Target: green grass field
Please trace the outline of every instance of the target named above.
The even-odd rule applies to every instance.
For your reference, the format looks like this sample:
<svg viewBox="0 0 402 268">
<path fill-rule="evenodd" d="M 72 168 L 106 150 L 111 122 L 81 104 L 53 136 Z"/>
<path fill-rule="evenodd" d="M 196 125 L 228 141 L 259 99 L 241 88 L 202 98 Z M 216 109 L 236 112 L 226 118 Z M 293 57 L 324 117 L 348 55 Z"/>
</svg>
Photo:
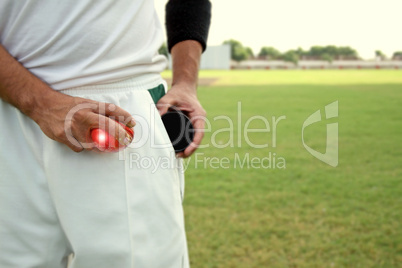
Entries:
<svg viewBox="0 0 402 268">
<path fill-rule="evenodd" d="M 211 132 L 206 133 L 204 143 L 212 146 L 198 150 L 197 162 L 194 155 L 187 163 L 186 186 L 184 205 L 191 264 L 193 268 L 268 267 L 402 267 L 402 70 L 351 70 L 321 71 L 202 71 L 200 78 L 216 78 L 212 85 L 199 87 L 199 97 L 208 114 L 208 118 L 211 123 Z M 302 125 L 309 115 L 335 101 L 339 101 L 339 117 L 321 121 L 305 129 L 306 143 L 316 151 L 326 152 L 326 123 L 339 123 L 339 165 L 334 168 L 316 159 L 304 149 L 301 138 Z M 276 131 L 276 147 L 273 147 L 274 133 L 249 133 L 248 137 L 253 144 L 268 144 L 267 148 L 254 148 L 247 143 L 242 132 L 238 135 L 238 125 L 243 132 L 246 121 L 254 115 L 260 115 L 272 123 L 272 117 L 287 116 L 278 125 Z M 237 156 L 242 158 L 249 154 L 249 160 L 267 157 L 271 154 L 286 161 L 286 169 L 273 166 L 265 168 L 235 166 Z M 231 126 L 228 121 L 216 116 L 227 116 L 233 120 L 233 145 L 217 149 L 212 143 L 222 146 L 230 142 L 231 136 L 228 130 Z M 264 128 L 263 120 L 254 120 L 249 127 Z M 240 101 L 242 110 L 239 123 L 237 107 Z M 223 158 L 226 162 L 219 168 L 215 168 Z M 165 71 L 164 76 L 169 77 L 170 73 Z"/>
</svg>

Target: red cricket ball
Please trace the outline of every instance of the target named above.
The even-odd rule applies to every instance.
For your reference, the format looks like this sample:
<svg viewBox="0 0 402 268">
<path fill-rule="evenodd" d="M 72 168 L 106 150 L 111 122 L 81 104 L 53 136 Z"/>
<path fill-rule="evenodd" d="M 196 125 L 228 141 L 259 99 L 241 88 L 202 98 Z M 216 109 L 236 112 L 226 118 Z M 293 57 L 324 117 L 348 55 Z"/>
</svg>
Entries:
<svg viewBox="0 0 402 268">
<path fill-rule="evenodd" d="M 107 132 L 101 129 L 97 128 L 91 130 L 91 137 L 97 148 L 105 152 L 117 152 L 127 147 L 126 145 L 120 144 L 118 140 Z M 123 126 L 128 135 L 130 136 L 132 141 L 134 135 L 134 129 L 130 128 L 119 122 L 118 123 L 122 126 Z"/>
</svg>

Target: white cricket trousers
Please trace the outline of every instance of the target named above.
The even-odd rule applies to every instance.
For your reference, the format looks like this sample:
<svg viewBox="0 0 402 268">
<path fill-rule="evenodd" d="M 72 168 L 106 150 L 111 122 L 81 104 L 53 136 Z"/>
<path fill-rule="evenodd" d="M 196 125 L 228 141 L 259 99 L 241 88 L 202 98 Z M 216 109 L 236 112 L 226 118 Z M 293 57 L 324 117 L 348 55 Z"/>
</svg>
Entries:
<svg viewBox="0 0 402 268">
<path fill-rule="evenodd" d="M 148 90 L 165 84 L 159 75 L 132 79 L 109 84 L 89 86 L 61 91 L 66 94 L 115 104 L 129 112 L 137 120 L 134 143 L 120 153 L 100 153 L 89 151 L 75 153 L 66 146 L 48 138 L 32 120 L 4 101 L 0 101 L 0 268 L 65 268 L 71 253 L 70 268 L 189 268 L 182 207 L 184 179 L 180 161 L 175 158 L 175 154 L 153 100 Z"/>
</svg>

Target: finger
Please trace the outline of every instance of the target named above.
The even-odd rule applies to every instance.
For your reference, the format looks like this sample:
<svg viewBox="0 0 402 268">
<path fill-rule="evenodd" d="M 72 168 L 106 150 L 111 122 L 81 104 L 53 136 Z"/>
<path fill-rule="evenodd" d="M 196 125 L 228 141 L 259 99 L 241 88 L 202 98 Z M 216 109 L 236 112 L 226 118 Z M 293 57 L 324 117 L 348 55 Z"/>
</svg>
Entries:
<svg viewBox="0 0 402 268">
<path fill-rule="evenodd" d="M 117 139 L 120 144 L 124 146 L 128 146 L 132 141 L 133 140 L 133 136 L 131 136 L 121 124 L 109 118 L 111 126 L 113 126 L 112 129 L 114 128 L 114 135 L 112 132 L 108 132 L 112 135 Z"/>
<path fill-rule="evenodd" d="M 77 153 L 84 151 L 83 145 L 82 147 L 81 145 L 78 140 L 77 141 L 74 137 L 70 137 L 72 138 L 67 140 L 69 141 L 65 142 L 62 143 L 64 143 L 72 150 Z M 75 141 L 76 142 L 70 142 L 70 140 Z"/>
<path fill-rule="evenodd" d="M 166 95 L 160 99 L 157 103 L 156 106 L 161 116 L 167 112 L 169 108 L 176 105 L 176 101 L 173 99 L 168 96 L 170 95 Z"/>
<path fill-rule="evenodd" d="M 135 127 L 136 123 L 134 119 L 129 112 L 128 112 L 122 108 L 114 104 L 110 103 L 104 103 L 100 102 L 98 106 L 94 111 L 96 113 L 100 113 L 98 114 L 104 115 L 112 119 L 122 123 L 128 127 L 130 128 Z"/>
<path fill-rule="evenodd" d="M 195 152 L 198 147 L 198 145 L 193 142 L 194 143 L 192 143 L 185 149 L 180 157 L 186 158 L 190 156 Z"/>
<path fill-rule="evenodd" d="M 194 142 L 197 146 L 200 145 L 202 140 L 204 136 L 205 121 L 202 119 L 197 119 L 193 124 L 195 133 L 194 135 L 193 144 Z"/>
<path fill-rule="evenodd" d="M 102 151 L 109 149 L 105 147 L 105 142 L 109 143 L 109 146 L 114 146 L 113 144 L 117 145 L 114 141 L 109 139 L 109 141 L 104 140 L 100 140 L 93 141 L 91 135 L 91 130 L 96 129 L 100 129 L 107 133 L 108 135 L 117 140 L 118 144 L 126 146 L 131 143 L 132 137 L 128 134 L 123 126 L 118 122 L 103 115 L 91 112 L 87 116 L 84 121 L 81 122 L 81 124 L 74 124 L 71 128 L 72 132 L 71 136 L 75 138 L 84 149 L 90 150 L 96 148 Z M 96 144 L 95 142 L 101 142 L 100 144 Z"/>
<path fill-rule="evenodd" d="M 91 131 L 90 125 L 86 124 L 75 124 L 71 126 L 69 130 L 66 134 L 66 141 L 62 141 L 75 151 L 80 151 L 80 147 L 83 150 L 91 150 L 96 147 L 95 143 L 92 140 L 90 136 L 90 129 Z"/>
<path fill-rule="evenodd" d="M 57 128 L 51 131 L 54 135 L 52 139 L 53 139 L 66 145 L 72 150 L 75 152 L 80 152 L 88 148 L 87 141 L 85 138 L 85 133 L 83 136 L 80 130 L 80 124 L 73 124 L 71 120 L 65 124 L 64 128 L 65 129 Z"/>
<path fill-rule="evenodd" d="M 99 115 L 100 119 L 99 117 L 100 122 L 98 128 L 102 129 L 112 136 L 117 140 L 120 145 L 127 146 L 132 142 L 133 137 L 127 133 L 127 132 L 123 126 L 118 122 L 113 119 Z"/>
<path fill-rule="evenodd" d="M 183 158 L 184 157 L 184 153 L 182 152 L 178 153 L 176 155 L 177 158 Z"/>
<path fill-rule="evenodd" d="M 204 132 L 205 122 L 203 119 L 199 118 L 199 119 L 194 120 L 193 124 L 194 128 L 194 132 L 195 132 L 194 136 L 193 141 L 185 150 L 182 154 L 182 157 L 188 157 L 194 153 L 201 143 L 204 136 Z"/>
<path fill-rule="evenodd" d="M 73 145 L 69 144 L 66 145 L 72 150 L 77 153 L 79 153 L 85 150 L 84 149 L 83 147 L 77 147 Z"/>
</svg>

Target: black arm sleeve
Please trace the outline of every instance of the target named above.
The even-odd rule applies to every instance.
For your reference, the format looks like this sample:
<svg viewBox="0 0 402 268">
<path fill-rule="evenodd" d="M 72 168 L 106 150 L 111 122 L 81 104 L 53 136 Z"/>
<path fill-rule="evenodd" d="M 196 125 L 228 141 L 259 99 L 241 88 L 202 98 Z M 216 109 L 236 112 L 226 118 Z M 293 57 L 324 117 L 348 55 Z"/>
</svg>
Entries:
<svg viewBox="0 0 402 268">
<path fill-rule="evenodd" d="M 211 15 L 211 4 L 209 0 L 170 0 L 166 5 L 166 15 L 165 19 L 167 35 L 168 50 L 170 52 L 173 46 L 179 42 L 186 40 L 196 40 L 202 45 L 203 51 L 205 51 L 210 23 Z"/>
</svg>

